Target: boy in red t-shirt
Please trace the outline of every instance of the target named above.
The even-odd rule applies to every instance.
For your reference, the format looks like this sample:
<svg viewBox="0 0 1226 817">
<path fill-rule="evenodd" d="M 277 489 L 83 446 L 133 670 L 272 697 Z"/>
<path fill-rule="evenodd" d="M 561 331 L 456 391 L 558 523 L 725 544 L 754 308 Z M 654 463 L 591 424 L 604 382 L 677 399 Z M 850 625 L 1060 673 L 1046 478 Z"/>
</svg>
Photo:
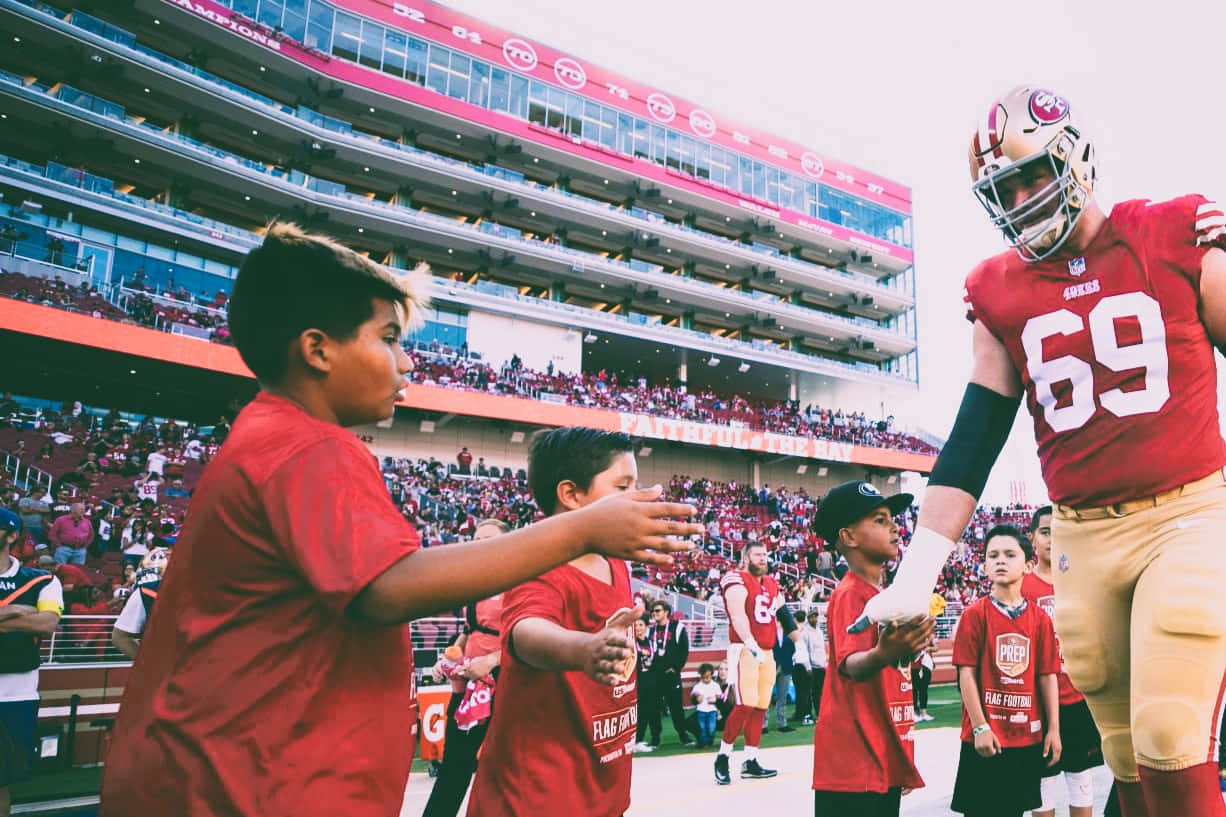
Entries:
<svg viewBox="0 0 1226 817">
<path fill-rule="evenodd" d="M 956 632 L 953 661 L 957 668 L 963 708 L 962 745 L 951 808 L 970 817 L 1017 817 L 1041 804 L 1040 783 L 1045 757 L 1049 766 L 1057 764 L 1061 755 L 1058 680 L 1060 661 L 1051 619 L 1039 606 L 1027 602 L 1020 588 L 1033 554 L 1029 540 L 1012 525 L 998 525 L 989 531 L 985 540 L 985 570 L 992 583 L 991 592 L 964 610 Z"/>
<path fill-rule="evenodd" d="M 420 313 L 426 284 L 401 277 L 329 239 L 278 223 L 242 264 L 229 303 L 229 322 L 237 349 L 262 390 L 239 414 L 223 446 L 200 478 L 126 688 L 102 782 L 101 813 L 105 817 L 262 817 L 266 815 L 382 817 L 399 812 L 413 754 L 412 653 L 406 621 L 490 596 L 589 552 L 659 563 L 687 545 L 667 538 L 703 530 L 665 517 L 692 514 L 692 507 L 657 503 L 658 488 L 599 501 L 559 518 L 480 542 L 419 550 L 419 536 L 394 506 L 372 452 L 347 427 L 391 419 L 413 365 L 400 340 Z"/>
<path fill-rule="evenodd" d="M 633 604 L 627 562 L 589 553 L 504 593 L 502 622 L 503 652 L 498 707 L 485 742 L 470 799 L 468 817 L 562 814 L 589 817 L 620 817 L 630 805 L 631 759 L 636 742 L 637 700 L 633 623 L 642 616 L 643 606 Z M 632 439 L 625 434 L 572 426 L 541 433 L 534 438 L 529 456 L 528 481 L 539 508 L 549 516 L 566 516 L 606 496 L 633 490 L 638 477 Z"/>
<path fill-rule="evenodd" d="M 902 793 L 925 785 L 914 764 L 914 710 L 910 682 L 910 659 L 928 645 L 934 628 L 931 618 L 888 625 L 853 634 L 847 632 L 867 601 L 880 592 L 885 564 L 898 557 L 899 533 L 893 517 L 910 506 L 914 496 L 904 493 L 885 498 L 870 483 L 848 482 L 832 490 L 818 508 L 814 528 L 845 557 L 850 569 L 833 592 L 827 610 L 828 667 L 821 709 L 814 734 L 814 763 L 815 817 L 898 817 Z"/>
</svg>

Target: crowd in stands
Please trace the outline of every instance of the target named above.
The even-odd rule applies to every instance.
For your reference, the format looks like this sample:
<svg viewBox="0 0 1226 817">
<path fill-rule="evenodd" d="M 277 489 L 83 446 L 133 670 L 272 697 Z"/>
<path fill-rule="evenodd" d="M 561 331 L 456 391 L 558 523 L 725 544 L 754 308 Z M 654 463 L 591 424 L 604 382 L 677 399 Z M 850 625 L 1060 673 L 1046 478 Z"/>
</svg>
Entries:
<svg viewBox="0 0 1226 817">
<path fill-rule="evenodd" d="M 20 273 L 0 270 L 0 296 L 84 313 L 112 320 L 124 320 L 130 318 L 122 310 L 107 301 L 87 281 L 78 286 L 70 285 L 58 276 L 51 278 L 24 275 Z"/>
<path fill-rule="evenodd" d="M 151 547 L 171 542 L 184 516 L 194 483 L 229 431 L 225 417 L 205 428 L 180 421 L 124 418 L 117 412 L 90 412 L 78 402 L 28 411 L 7 395 L 0 399 L 0 451 L 51 475 L 51 484 L 20 492 L 7 474 L 0 475 L 3 502 L 22 515 L 29 536 L 15 553 L 32 566 L 55 565 L 79 611 L 116 611 L 132 581 L 130 570 Z M 846 568 L 844 561 L 809 527 L 820 499 L 801 489 L 764 485 L 759 487 L 676 474 L 667 485 L 667 499 L 695 503 L 707 530 L 699 546 L 668 568 L 636 566 L 636 575 L 652 585 L 702 601 L 718 600 L 718 582 L 747 542 L 763 541 L 789 601 L 821 602 Z M 464 447 L 449 465 L 434 458 L 382 459 L 382 469 L 390 495 L 419 531 L 427 548 L 468 540 L 481 519 L 498 518 L 517 528 L 540 517 L 522 470 L 489 463 Z M 946 565 L 937 589 L 955 613 L 987 591 L 980 546 L 985 532 L 1000 521 L 1026 526 L 1031 509 L 1017 506 L 1008 508 L 980 507 L 964 536 L 965 547 Z M 915 523 L 914 508 L 898 518 L 905 547 Z M 90 536 L 72 538 L 73 518 L 89 519 Z"/>
<path fill-rule="evenodd" d="M 572 373 L 556 372 L 551 361 L 545 371 L 529 370 L 516 355 L 499 368 L 469 356 L 464 348 L 457 355 L 439 346 L 418 350 L 417 367 L 410 377 L 414 382 L 466 388 L 490 393 L 559 401 L 567 404 L 631 412 L 711 424 L 731 425 L 793 436 L 813 437 L 868 446 L 935 454 L 938 450 L 923 440 L 894 430 L 893 415 L 882 421 L 869 420 L 863 412 L 850 412 L 813 405 L 800 406 L 799 402 L 749 400 L 739 395 L 720 395 L 706 388 L 693 392 L 667 381 L 652 386 L 642 377 L 620 382 L 617 374 L 605 371 Z"/>
</svg>

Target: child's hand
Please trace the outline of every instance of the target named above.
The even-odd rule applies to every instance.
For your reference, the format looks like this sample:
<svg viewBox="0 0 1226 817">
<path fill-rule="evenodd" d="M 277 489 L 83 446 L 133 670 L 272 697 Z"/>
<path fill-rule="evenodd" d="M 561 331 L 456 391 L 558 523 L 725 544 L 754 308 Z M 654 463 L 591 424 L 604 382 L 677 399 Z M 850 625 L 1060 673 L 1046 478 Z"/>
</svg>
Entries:
<svg viewBox="0 0 1226 817">
<path fill-rule="evenodd" d="M 584 538 L 590 551 L 621 559 L 663 565 L 672 564 L 672 553 L 693 550 L 694 543 L 681 537 L 703 534 L 704 525 L 676 520 L 691 516 L 697 511 L 691 504 L 656 502 L 663 490 L 658 486 L 614 494 L 575 511 L 576 519 L 584 519 Z"/>
<path fill-rule="evenodd" d="M 920 619 L 895 623 L 891 622 L 885 625 L 880 634 L 877 647 L 885 658 L 892 664 L 912 657 L 924 649 L 932 635 L 934 622 L 930 617 L 926 616 Z"/>
<path fill-rule="evenodd" d="M 988 730 L 974 737 L 974 743 L 976 751 L 981 757 L 992 757 L 998 754 L 1002 751 L 1001 745 L 993 730 L 990 727 Z M 1059 746 L 1059 736 L 1056 734 L 1056 741 L 1057 747 Z M 1058 756 L 1059 749 L 1056 749 Z"/>
<path fill-rule="evenodd" d="M 1047 767 L 1053 767 L 1059 762 L 1062 752 L 1062 744 L 1058 730 L 1049 730 L 1043 745 L 1043 754 L 1045 758 L 1048 758 Z"/>
<path fill-rule="evenodd" d="M 634 670 L 635 644 L 632 633 L 633 622 L 642 617 L 645 608 L 640 604 L 633 609 L 623 608 L 611 617 L 603 630 L 591 636 L 584 657 L 583 672 L 599 683 L 611 686 L 626 681 Z"/>
</svg>

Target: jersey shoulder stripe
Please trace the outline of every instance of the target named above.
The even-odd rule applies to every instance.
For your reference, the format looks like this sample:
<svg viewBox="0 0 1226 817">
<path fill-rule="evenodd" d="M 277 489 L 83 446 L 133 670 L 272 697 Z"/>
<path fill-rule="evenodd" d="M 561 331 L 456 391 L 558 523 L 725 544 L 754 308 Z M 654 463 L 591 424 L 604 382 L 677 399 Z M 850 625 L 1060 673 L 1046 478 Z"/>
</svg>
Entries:
<svg viewBox="0 0 1226 817">
<path fill-rule="evenodd" d="M 720 583 L 721 588 L 726 589 L 731 586 L 744 586 L 745 582 L 739 571 L 733 570 L 728 572 L 721 578 Z"/>
</svg>

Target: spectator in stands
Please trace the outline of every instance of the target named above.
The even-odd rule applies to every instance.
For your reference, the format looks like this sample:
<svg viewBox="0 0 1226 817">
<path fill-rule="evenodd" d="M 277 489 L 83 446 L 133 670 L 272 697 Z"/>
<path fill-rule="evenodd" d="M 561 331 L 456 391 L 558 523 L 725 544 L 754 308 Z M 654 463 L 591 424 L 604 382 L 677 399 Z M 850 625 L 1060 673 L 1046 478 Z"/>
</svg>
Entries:
<svg viewBox="0 0 1226 817">
<path fill-rule="evenodd" d="M 489 470 L 485 462 L 483 457 L 479 457 L 478 459 L 476 471 L 477 476 L 484 477 L 489 477 Z"/>
<path fill-rule="evenodd" d="M 794 681 L 798 686 L 797 695 L 798 705 L 804 725 L 814 723 L 820 712 L 823 685 L 825 681 L 827 662 L 826 638 L 820 627 L 820 613 L 815 607 L 808 612 L 804 625 L 801 629 L 801 638 L 805 645 L 809 661 L 807 676 L 802 682 L 794 671 Z M 803 683 L 808 686 L 809 693 L 806 697 L 807 707 L 801 707 L 800 703 L 801 697 L 799 687 Z"/>
<path fill-rule="evenodd" d="M 150 553 L 142 563 L 142 570 L 134 571 L 132 591 L 129 595 L 120 614 L 114 624 L 110 639 L 114 646 L 130 660 L 135 660 L 146 624 L 158 597 L 162 576 L 170 559 L 171 551 L 167 549 L 159 549 Z"/>
<path fill-rule="evenodd" d="M 470 475 L 473 458 L 467 447 L 462 447 L 461 451 L 457 454 L 456 458 L 458 473 L 465 475 Z"/>
<path fill-rule="evenodd" d="M 10 551 L 23 532 L 20 517 L 8 509 L 0 508 L 0 817 L 9 817 L 11 810 L 10 785 L 27 780 L 32 771 L 36 750 L 40 653 L 39 646 L 41 637 L 54 633 L 63 610 L 63 592 L 59 581 L 49 572 L 23 567 Z"/>
<path fill-rule="evenodd" d="M 163 494 L 166 498 L 184 498 L 190 496 L 190 492 L 185 489 L 182 478 L 177 478 L 172 480 L 169 486 L 164 489 Z"/>
<path fill-rule="evenodd" d="M 773 655 L 776 667 L 776 674 L 774 691 L 775 705 L 775 725 L 779 732 L 784 733 L 796 731 L 789 723 L 787 716 L 788 693 L 792 686 L 791 677 L 794 668 L 795 644 L 791 638 L 776 637 L 776 642 L 773 648 Z M 770 722 L 770 709 L 768 705 L 763 714 L 763 733 L 769 732 Z"/>
<path fill-rule="evenodd" d="M 635 752 L 646 753 L 653 751 L 655 747 L 649 740 L 653 722 L 658 745 L 658 736 L 661 729 L 656 690 L 656 675 L 652 670 L 654 658 L 654 649 L 648 636 L 649 626 L 645 618 L 640 617 L 633 623 L 637 660 L 637 677 L 639 701 Z M 646 601 L 636 595 L 635 606 Z"/>
<path fill-rule="evenodd" d="M 31 538 L 38 543 L 45 543 L 45 529 L 48 524 L 47 519 L 51 509 L 51 498 L 48 492 L 39 497 L 37 489 L 33 492 L 21 498 L 18 505 L 21 520 Z"/>
<path fill-rule="evenodd" d="M 58 564 L 70 563 L 83 566 L 86 562 L 87 549 L 94 542 L 95 532 L 93 524 L 85 515 L 85 505 L 81 502 L 73 502 L 70 513 L 56 519 L 48 532 L 48 540 L 54 551 L 54 558 Z"/>
</svg>

